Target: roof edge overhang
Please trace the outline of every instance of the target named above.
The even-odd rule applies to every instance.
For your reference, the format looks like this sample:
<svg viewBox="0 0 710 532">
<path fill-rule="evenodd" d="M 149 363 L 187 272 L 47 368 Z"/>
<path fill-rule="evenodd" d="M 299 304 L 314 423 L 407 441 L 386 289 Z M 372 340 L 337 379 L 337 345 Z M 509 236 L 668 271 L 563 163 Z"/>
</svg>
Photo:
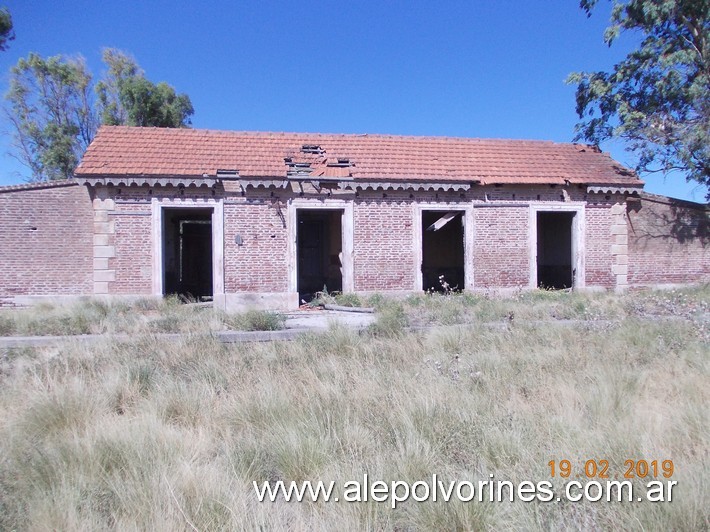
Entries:
<svg viewBox="0 0 710 532">
<path fill-rule="evenodd" d="M 388 179 L 374 180 L 359 180 L 349 183 L 348 188 L 354 190 L 370 190 L 415 191 L 452 191 L 459 192 L 468 190 L 479 183 L 475 180 L 467 181 L 420 180 L 394 180 Z"/>
<path fill-rule="evenodd" d="M 639 195 L 643 190 L 643 183 L 637 185 L 587 185 L 587 193 L 612 194 Z"/>
<path fill-rule="evenodd" d="M 248 187 L 257 188 L 286 188 L 290 185 L 300 186 L 305 183 L 310 184 L 317 188 L 335 188 L 355 191 L 360 190 L 443 191 L 465 191 L 478 184 L 478 180 L 457 180 L 419 179 L 415 178 L 402 180 L 389 178 L 365 179 L 361 178 L 355 179 L 351 178 L 302 175 L 304 176 L 290 176 L 285 178 L 263 177 L 256 177 L 250 178 L 240 177 L 237 181 L 244 190 Z"/>
<path fill-rule="evenodd" d="M 81 185 L 96 186 L 171 186 L 194 187 L 211 187 L 222 180 L 206 174 L 202 176 L 149 175 L 75 175 L 75 181 Z"/>
<path fill-rule="evenodd" d="M 235 182 L 245 190 L 249 187 L 254 188 L 268 188 L 285 189 L 294 184 L 298 185 L 308 183 L 318 188 L 333 188 L 356 191 L 360 190 L 425 191 L 452 191 L 459 192 L 469 190 L 475 186 L 528 186 L 558 184 L 563 186 L 576 185 L 586 185 L 587 193 L 638 195 L 643 189 L 643 181 L 627 184 L 593 184 L 576 181 L 550 179 L 530 181 L 526 180 L 515 181 L 473 178 L 465 180 L 461 179 L 422 177 L 397 178 L 385 177 L 352 178 L 325 176 L 257 176 L 249 177 L 236 174 L 222 176 L 218 174 L 186 175 L 132 175 L 80 174 L 68 182 L 91 186 L 145 186 L 212 187 L 225 181 Z"/>
</svg>

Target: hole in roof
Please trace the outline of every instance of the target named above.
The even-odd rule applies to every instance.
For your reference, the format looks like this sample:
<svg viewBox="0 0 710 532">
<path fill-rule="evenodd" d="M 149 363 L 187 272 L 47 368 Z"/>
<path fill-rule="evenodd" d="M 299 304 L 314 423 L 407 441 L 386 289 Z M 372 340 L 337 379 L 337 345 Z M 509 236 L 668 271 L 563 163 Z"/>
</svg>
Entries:
<svg viewBox="0 0 710 532">
<path fill-rule="evenodd" d="M 303 153 L 316 154 L 321 154 L 325 153 L 325 151 L 320 145 L 310 144 L 304 144 L 301 148 L 301 152 Z"/>
</svg>

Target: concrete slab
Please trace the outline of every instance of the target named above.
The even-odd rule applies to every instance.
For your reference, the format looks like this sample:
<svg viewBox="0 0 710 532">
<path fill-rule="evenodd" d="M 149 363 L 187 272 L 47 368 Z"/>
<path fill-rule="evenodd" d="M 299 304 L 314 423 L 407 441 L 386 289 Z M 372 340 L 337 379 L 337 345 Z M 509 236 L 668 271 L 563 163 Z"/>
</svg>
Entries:
<svg viewBox="0 0 710 532">
<path fill-rule="evenodd" d="M 359 329 L 366 327 L 375 322 L 375 315 L 368 313 L 351 312 L 328 310 L 299 310 L 285 313 L 286 319 L 286 329 L 310 329 L 323 330 L 328 328 L 332 322 L 346 327 Z"/>
<path fill-rule="evenodd" d="M 291 340 L 302 334 L 310 332 L 323 332 L 335 323 L 352 329 L 361 330 L 374 322 L 375 318 L 373 314 L 324 310 L 314 310 L 312 311 L 295 311 L 286 313 L 285 329 L 274 331 L 218 331 L 204 333 L 208 335 L 213 335 L 223 343 L 248 342 L 281 341 Z M 4 337 L 0 337 L 0 350 L 25 347 L 39 347 L 56 345 L 68 341 L 76 341 L 90 343 L 98 342 L 109 338 L 118 341 L 129 341 L 133 336 L 126 334 L 105 335 L 95 334 L 88 335 L 60 336 Z M 174 341 L 192 333 L 181 334 L 177 333 L 157 333 L 156 336 L 162 339 Z"/>
</svg>

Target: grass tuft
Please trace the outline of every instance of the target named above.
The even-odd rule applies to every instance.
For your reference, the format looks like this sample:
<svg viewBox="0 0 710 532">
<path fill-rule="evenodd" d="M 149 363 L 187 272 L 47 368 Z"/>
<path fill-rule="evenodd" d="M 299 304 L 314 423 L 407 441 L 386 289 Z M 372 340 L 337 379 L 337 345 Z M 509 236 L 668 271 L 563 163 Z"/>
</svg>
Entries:
<svg viewBox="0 0 710 532">
<path fill-rule="evenodd" d="M 225 322 L 231 329 L 247 331 L 271 331 L 284 329 L 285 323 L 285 316 L 279 313 L 267 311 L 255 310 L 250 310 L 241 314 L 229 315 L 225 316 Z"/>
</svg>

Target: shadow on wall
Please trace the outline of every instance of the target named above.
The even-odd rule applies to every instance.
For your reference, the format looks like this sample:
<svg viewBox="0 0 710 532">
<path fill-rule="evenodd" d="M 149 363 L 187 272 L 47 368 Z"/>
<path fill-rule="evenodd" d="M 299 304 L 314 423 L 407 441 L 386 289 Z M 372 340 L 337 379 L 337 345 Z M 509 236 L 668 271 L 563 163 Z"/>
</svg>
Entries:
<svg viewBox="0 0 710 532">
<path fill-rule="evenodd" d="M 662 239 L 668 241 L 674 241 L 680 244 L 698 244 L 704 248 L 710 244 L 710 208 L 706 205 L 684 201 L 666 197 L 644 194 L 639 198 L 634 198 L 627 200 L 627 213 L 631 230 L 638 241 L 647 241 L 653 239 Z"/>
</svg>

